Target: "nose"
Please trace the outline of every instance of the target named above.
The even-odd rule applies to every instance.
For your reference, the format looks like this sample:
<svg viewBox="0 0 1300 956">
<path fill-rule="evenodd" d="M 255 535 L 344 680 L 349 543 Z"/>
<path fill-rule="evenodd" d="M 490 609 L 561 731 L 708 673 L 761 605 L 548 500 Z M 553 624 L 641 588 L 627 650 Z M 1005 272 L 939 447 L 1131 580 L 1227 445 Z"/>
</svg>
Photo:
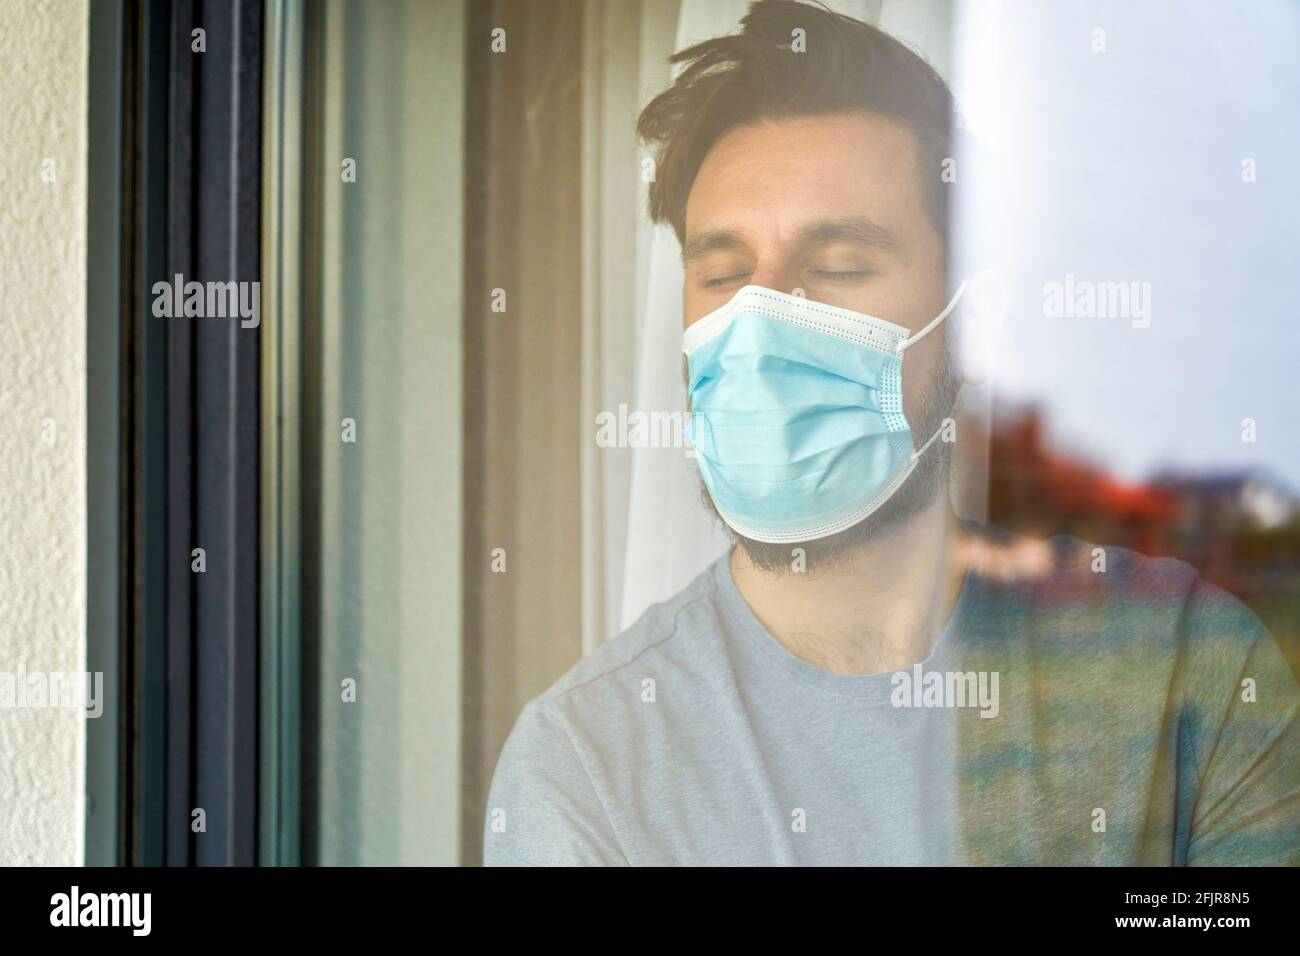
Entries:
<svg viewBox="0 0 1300 956">
<path fill-rule="evenodd" d="M 798 275 L 779 263 L 774 263 L 767 265 L 760 263 L 755 269 L 749 280 L 750 284 L 758 285 L 781 292 L 790 293 L 798 286 Z"/>
</svg>

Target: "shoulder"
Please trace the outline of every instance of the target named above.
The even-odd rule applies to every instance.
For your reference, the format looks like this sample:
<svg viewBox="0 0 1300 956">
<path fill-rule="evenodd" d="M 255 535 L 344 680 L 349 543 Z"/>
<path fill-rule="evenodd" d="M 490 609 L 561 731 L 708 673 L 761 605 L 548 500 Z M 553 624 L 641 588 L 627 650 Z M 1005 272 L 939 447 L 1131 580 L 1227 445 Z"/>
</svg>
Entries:
<svg viewBox="0 0 1300 956">
<path fill-rule="evenodd" d="M 968 524 L 973 569 L 994 583 L 1006 585 L 1040 601 L 1080 606 L 1126 597 L 1174 603 L 1182 602 L 1199 583 L 1199 573 L 1187 562 L 1170 557 L 1148 557 L 1130 549 L 1062 534 L 1040 539 L 994 527 Z"/>
<path fill-rule="evenodd" d="M 630 628 L 599 647 L 522 708 L 507 738 L 494 771 L 485 822 L 485 861 L 489 863 L 619 863 L 625 860 L 607 806 L 609 775 L 636 756 L 635 749 L 645 733 L 647 680 L 703 680 L 718 654 L 712 587 L 709 568 L 674 598 L 647 609 Z"/>
<path fill-rule="evenodd" d="M 974 529 L 973 561 L 998 586 L 1023 606 L 1035 632 L 1048 641 L 1085 639 L 1092 645 L 1122 646 L 1132 652 L 1167 653 L 1189 662 L 1214 660 L 1216 668 L 1244 659 L 1258 643 L 1272 641 L 1258 617 L 1237 597 L 1200 575 L 1192 565 L 1178 558 L 1147 556 L 1133 550 L 1064 534 L 1038 539 L 991 528 Z"/>
<path fill-rule="evenodd" d="M 1147 556 L 1130 549 L 1059 534 L 1048 541 L 1052 551 L 1052 567 L 1040 590 L 1040 597 L 1077 595 L 1081 602 L 1128 619 L 1135 626 L 1143 617 L 1155 623 L 1168 623 L 1184 638 L 1208 627 L 1220 627 L 1242 632 L 1242 636 L 1253 640 L 1263 628 L 1253 613 L 1240 599 L 1202 576 L 1189 562 L 1169 556 Z"/>
<path fill-rule="evenodd" d="M 522 708 L 500 761 L 543 759 L 563 742 L 585 757 L 598 739 L 615 747 L 630 739 L 623 731 L 645 721 L 643 699 L 663 680 L 672 680 L 675 684 L 708 683 L 715 668 L 725 665 L 725 652 L 718 646 L 719 620 L 712 577 L 716 564 L 701 572 L 689 585 L 671 599 L 651 606 L 626 630 L 599 646 Z"/>
<path fill-rule="evenodd" d="M 672 598 L 647 608 L 632 625 L 588 654 L 529 704 L 559 720 L 594 716 L 591 711 L 617 709 L 616 702 L 638 699 L 646 684 L 668 675 L 696 680 L 705 679 L 708 671 L 719 658 L 717 636 L 720 625 L 713 581 L 716 562 L 698 575 L 689 585 Z"/>
</svg>

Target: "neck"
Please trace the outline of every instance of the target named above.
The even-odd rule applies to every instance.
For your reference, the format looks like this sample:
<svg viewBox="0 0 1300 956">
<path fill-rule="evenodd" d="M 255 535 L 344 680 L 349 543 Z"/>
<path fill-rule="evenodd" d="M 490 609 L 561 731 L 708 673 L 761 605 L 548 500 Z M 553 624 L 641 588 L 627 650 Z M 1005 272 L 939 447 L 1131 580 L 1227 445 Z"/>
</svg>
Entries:
<svg viewBox="0 0 1300 956">
<path fill-rule="evenodd" d="M 928 658 L 956 604 L 969 558 L 969 542 L 943 494 L 932 506 L 857 549 L 848 559 L 831 567 L 773 573 L 754 567 L 741 547 L 733 548 L 730 561 L 733 578 L 742 597 L 766 629 L 792 653 L 819 667 L 837 674 L 872 674 L 903 670 Z"/>
</svg>

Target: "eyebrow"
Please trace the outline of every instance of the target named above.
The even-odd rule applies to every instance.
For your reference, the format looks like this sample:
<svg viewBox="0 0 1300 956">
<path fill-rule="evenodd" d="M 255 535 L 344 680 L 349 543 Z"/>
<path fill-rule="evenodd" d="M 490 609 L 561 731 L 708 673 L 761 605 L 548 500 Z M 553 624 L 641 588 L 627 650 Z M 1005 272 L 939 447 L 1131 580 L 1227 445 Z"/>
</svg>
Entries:
<svg viewBox="0 0 1300 956">
<path fill-rule="evenodd" d="M 800 229 L 797 239 L 798 245 L 809 245 L 833 241 L 851 241 L 862 245 L 896 252 L 901 248 L 901 244 L 891 231 L 863 216 L 848 216 L 829 219 L 814 220 L 807 223 Z M 692 237 L 683 245 L 682 260 L 684 264 L 701 257 L 714 250 L 739 248 L 745 244 L 739 233 L 733 230 L 722 229 L 703 232 Z"/>
</svg>

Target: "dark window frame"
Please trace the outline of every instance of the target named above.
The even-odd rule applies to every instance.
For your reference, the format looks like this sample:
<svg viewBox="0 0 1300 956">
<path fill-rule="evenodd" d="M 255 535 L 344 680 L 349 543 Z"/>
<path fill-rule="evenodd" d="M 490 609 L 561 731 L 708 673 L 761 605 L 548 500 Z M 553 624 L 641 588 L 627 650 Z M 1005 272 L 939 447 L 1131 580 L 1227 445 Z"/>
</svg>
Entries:
<svg viewBox="0 0 1300 956">
<path fill-rule="evenodd" d="M 260 480 L 260 328 L 242 328 L 238 318 L 163 318 L 152 314 L 154 284 L 182 273 L 188 281 L 261 281 L 262 0 L 215 3 L 124 0 L 92 4 L 90 25 L 88 267 L 88 669 L 105 673 L 106 710 L 87 730 L 86 862 L 93 865 L 249 865 L 258 860 Z M 195 546 L 206 550 L 207 571 L 191 572 L 190 555 Z M 206 51 L 192 51 L 192 29 L 206 30 Z M 196 807 L 207 815 L 203 834 L 190 826 Z"/>
</svg>

